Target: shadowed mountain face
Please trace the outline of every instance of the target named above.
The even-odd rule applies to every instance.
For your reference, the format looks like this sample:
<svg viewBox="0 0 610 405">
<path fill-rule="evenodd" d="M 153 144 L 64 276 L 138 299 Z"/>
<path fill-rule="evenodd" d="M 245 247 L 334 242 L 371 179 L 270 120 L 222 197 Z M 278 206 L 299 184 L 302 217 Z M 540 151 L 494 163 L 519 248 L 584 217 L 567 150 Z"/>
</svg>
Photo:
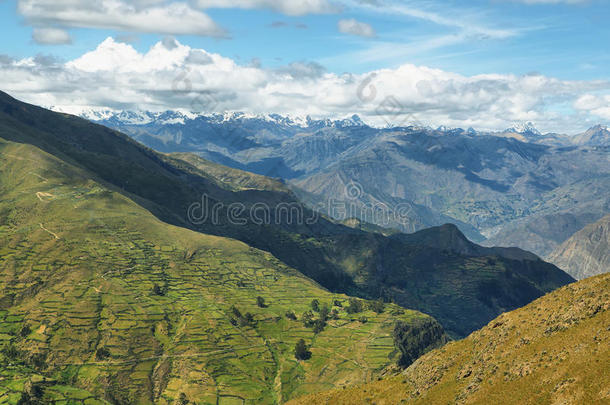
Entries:
<svg viewBox="0 0 610 405">
<path fill-rule="evenodd" d="M 366 404 L 392 405 L 400 403 L 417 404 L 455 403 L 483 404 L 488 403 L 515 404 L 531 403 L 604 404 L 610 402 L 610 376 L 607 369 L 610 356 L 610 273 L 580 281 L 555 291 L 518 310 L 503 314 L 463 340 L 450 343 L 421 357 L 401 374 L 368 384 L 305 397 L 288 402 L 292 405 L 333 404 L 349 405 Z"/>
<path fill-rule="evenodd" d="M 166 152 L 191 152 L 225 165 L 288 180 L 294 191 L 303 202 L 338 220 L 346 220 L 353 217 L 384 227 L 409 232 L 453 222 L 472 240 L 490 245 L 517 246 L 545 257 L 576 231 L 610 212 L 610 146 L 607 127 L 598 126 L 574 137 L 556 134 L 541 134 L 530 126 L 511 128 L 499 133 L 478 133 L 474 130 L 405 128 L 372 129 L 356 118 L 343 121 L 295 121 L 277 116 L 249 117 L 242 115 L 185 117 L 176 112 L 132 118 L 118 115 L 89 117 L 127 133 L 145 144 Z"/>
<path fill-rule="evenodd" d="M 380 298 L 433 315 L 452 336 L 463 336 L 480 327 L 500 313 L 521 306 L 542 295 L 574 280 L 564 272 L 532 255 L 518 250 L 486 249 L 468 242 L 455 226 L 439 227 L 412 235 L 385 236 L 381 233 L 351 228 L 314 215 L 297 201 L 294 195 L 280 182 L 215 165 L 194 156 L 168 156 L 147 149 L 124 135 L 73 116 L 59 114 L 21 103 L 2 93 L 0 97 L 0 127 L 2 139 L 13 142 L 31 144 L 60 159 L 90 173 L 91 177 L 133 200 L 165 222 L 208 234 L 238 239 L 254 247 L 271 253 L 280 260 L 332 291 L 368 298 Z M 286 208 L 295 209 L 297 218 L 287 215 Z"/>
<path fill-rule="evenodd" d="M 574 234 L 549 255 L 550 260 L 551 260 L 567 272 L 577 279 L 582 279 L 604 273 L 610 272 L 610 214 L 606 216 L 594 223 L 588 225 Z"/>
</svg>

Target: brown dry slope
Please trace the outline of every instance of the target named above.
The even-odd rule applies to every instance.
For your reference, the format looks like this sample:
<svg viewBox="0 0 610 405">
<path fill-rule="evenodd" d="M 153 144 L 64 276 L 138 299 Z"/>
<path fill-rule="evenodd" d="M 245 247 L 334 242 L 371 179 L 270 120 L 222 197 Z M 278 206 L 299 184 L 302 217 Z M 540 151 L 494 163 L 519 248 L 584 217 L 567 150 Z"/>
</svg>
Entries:
<svg viewBox="0 0 610 405">
<path fill-rule="evenodd" d="M 401 374 L 373 383 L 300 398 L 289 404 L 371 404 L 382 405 L 408 403 L 425 404 L 610 404 L 610 274 L 604 274 L 569 285 L 547 295 L 520 309 L 503 314 L 465 339 L 448 344 L 421 357 Z"/>
<path fill-rule="evenodd" d="M 605 273 L 610 271 L 610 213 L 598 221 L 588 225 L 568 239 L 553 252 L 549 257 L 550 261 L 577 279 L 582 279 L 599 274 Z"/>
</svg>

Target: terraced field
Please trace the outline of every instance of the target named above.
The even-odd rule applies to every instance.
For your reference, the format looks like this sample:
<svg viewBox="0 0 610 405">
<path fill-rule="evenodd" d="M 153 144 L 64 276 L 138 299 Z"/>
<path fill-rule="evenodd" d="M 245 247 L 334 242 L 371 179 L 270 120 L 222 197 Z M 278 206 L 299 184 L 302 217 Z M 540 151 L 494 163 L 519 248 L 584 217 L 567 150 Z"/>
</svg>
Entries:
<svg viewBox="0 0 610 405">
<path fill-rule="evenodd" d="M 305 394 L 372 380 L 397 357 L 391 335 L 396 320 L 411 321 L 428 316 L 387 304 L 382 314 L 368 310 L 354 314 L 347 314 L 348 296 L 332 294 L 269 254 L 230 239 L 200 234 L 163 223 L 132 200 L 78 168 L 29 145 L 0 141 L 0 352 L 0 403 L 15 403 L 24 398 L 50 403 L 185 403 L 188 399 L 199 404 L 253 404 L 278 403 Z M 319 334 L 303 323 L 303 314 L 310 309 L 314 298 L 336 310 L 336 315 Z M 305 361 L 296 360 L 294 350 L 297 340 L 305 339 L 312 357 Z M 257 297 L 264 298 L 264 306 L 257 302 Z M 293 311 L 297 320 L 285 315 Z"/>
</svg>

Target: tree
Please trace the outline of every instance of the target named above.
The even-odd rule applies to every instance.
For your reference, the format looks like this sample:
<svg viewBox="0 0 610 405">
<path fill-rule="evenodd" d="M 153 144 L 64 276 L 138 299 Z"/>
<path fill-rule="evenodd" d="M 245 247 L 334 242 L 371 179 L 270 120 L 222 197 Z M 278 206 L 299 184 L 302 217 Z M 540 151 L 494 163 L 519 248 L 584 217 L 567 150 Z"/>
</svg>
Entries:
<svg viewBox="0 0 610 405">
<path fill-rule="evenodd" d="M 315 299 L 311 301 L 311 307 L 315 312 L 319 312 L 320 311 L 319 302 L 317 299 Z"/>
<path fill-rule="evenodd" d="M 384 303 L 380 300 L 376 300 L 369 303 L 369 308 L 373 311 L 379 314 L 383 313 L 385 309 L 385 307 Z"/>
<path fill-rule="evenodd" d="M 234 316 L 238 319 L 242 318 L 242 315 L 240 311 L 237 307 L 233 305 L 231 308 L 231 310 Z"/>
<path fill-rule="evenodd" d="M 330 309 L 328 305 L 326 304 L 324 304 L 320 309 L 320 318 L 322 321 L 326 321 L 327 320 L 330 313 Z"/>
<path fill-rule="evenodd" d="M 101 347 L 97 349 L 96 354 L 96 359 L 99 360 L 104 360 L 111 356 L 111 354 L 107 347 Z"/>
<path fill-rule="evenodd" d="M 362 301 L 354 298 L 349 299 L 349 305 L 346 309 L 347 312 L 351 314 L 358 313 L 363 311 L 363 305 Z"/>
<path fill-rule="evenodd" d="M 177 403 L 180 405 L 186 405 L 190 403 L 189 399 L 188 398 L 185 393 L 181 393 L 179 396 L 178 401 Z"/>
<path fill-rule="evenodd" d="M 326 326 L 326 322 L 321 319 L 318 319 L 313 322 L 313 331 L 316 335 L 317 334 L 323 331 Z"/>
<path fill-rule="evenodd" d="M 314 317 L 313 313 L 310 311 L 306 311 L 302 316 L 301 318 L 303 322 L 304 326 L 308 327 L 312 326 Z"/>
<path fill-rule="evenodd" d="M 31 329 L 29 325 L 24 325 L 20 331 L 20 333 L 19 333 L 21 337 L 26 337 L 31 333 Z"/>
<path fill-rule="evenodd" d="M 166 289 L 161 287 L 157 284 L 155 283 L 152 289 L 153 294 L 154 294 L 158 296 L 165 296 L 166 292 Z"/>
<path fill-rule="evenodd" d="M 286 318 L 296 321 L 297 319 L 296 314 L 292 311 L 287 311 L 285 314 Z"/>
<path fill-rule="evenodd" d="M 254 315 L 249 312 L 248 311 L 245 315 L 238 319 L 239 321 L 239 325 L 243 327 L 244 326 L 254 326 L 255 324 Z"/>
<path fill-rule="evenodd" d="M 342 302 L 338 300 L 334 300 L 333 305 L 334 306 L 338 307 L 342 307 Z"/>
<path fill-rule="evenodd" d="M 259 296 L 256 298 L 257 304 L 260 308 L 266 308 L 267 306 L 263 297 Z"/>
<path fill-rule="evenodd" d="M 296 343 L 295 348 L 295 358 L 298 360 L 307 360 L 311 358 L 311 352 L 309 351 L 304 339 L 301 339 Z"/>
</svg>

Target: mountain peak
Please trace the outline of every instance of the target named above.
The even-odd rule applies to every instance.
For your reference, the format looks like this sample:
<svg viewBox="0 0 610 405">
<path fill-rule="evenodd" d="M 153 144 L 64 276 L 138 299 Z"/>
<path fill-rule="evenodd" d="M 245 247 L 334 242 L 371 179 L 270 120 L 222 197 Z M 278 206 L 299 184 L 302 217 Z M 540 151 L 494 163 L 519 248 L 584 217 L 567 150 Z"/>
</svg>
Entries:
<svg viewBox="0 0 610 405">
<path fill-rule="evenodd" d="M 598 124 L 588 129 L 586 132 L 593 132 L 606 131 L 606 132 L 610 131 L 609 127 L 606 125 Z"/>
<path fill-rule="evenodd" d="M 529 135 L 540 136 L 541 132 L 537 130 L 532 122 L 528 122 L 524 123 L 518 123 L 514 124 L 511 128 L 506 129 L 504 132 L 511 133 L 516 133 L 525 135 Z"/>
</svg>

